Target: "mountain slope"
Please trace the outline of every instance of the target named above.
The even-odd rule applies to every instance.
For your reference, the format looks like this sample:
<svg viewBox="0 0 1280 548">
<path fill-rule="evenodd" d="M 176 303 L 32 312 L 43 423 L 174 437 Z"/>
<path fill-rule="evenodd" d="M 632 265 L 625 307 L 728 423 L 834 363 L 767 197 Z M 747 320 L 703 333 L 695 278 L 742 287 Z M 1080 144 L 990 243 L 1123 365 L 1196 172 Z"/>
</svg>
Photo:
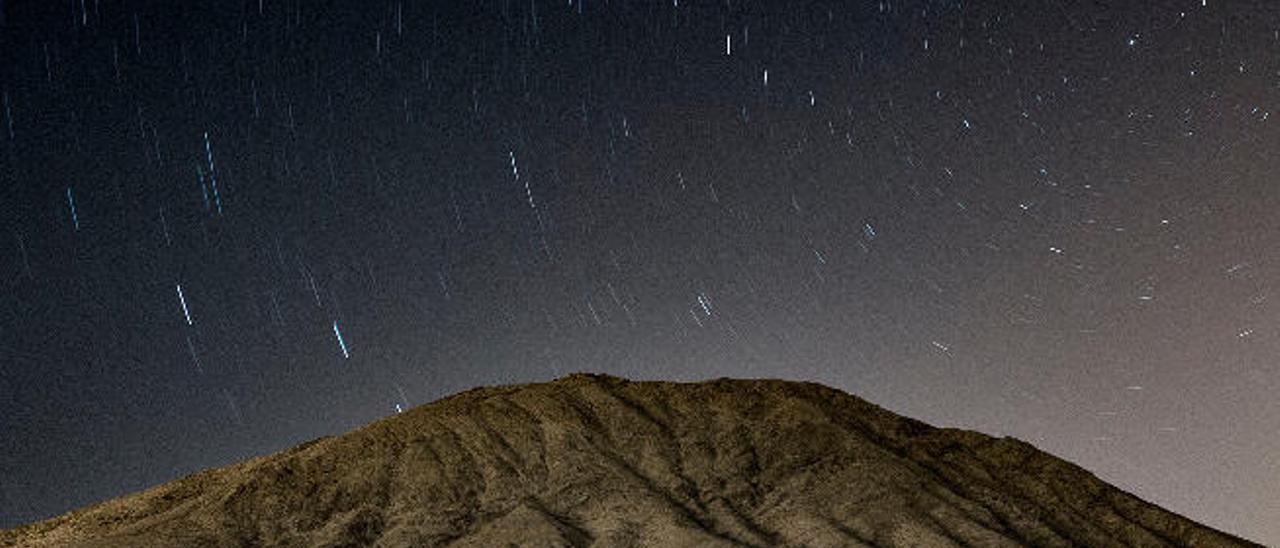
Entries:
<svg viewBox="0 0 1280 548">
<path fill-rule="evenodd" d="M 0 546 L 221 546 L 254 545 L 321 546 L 776 546 L 1257 546 L 1174 515 L 1110 486 L 1085 471 L 1012 438 L 999 439 L 973 432 L 936 428 L 891 413 L 845 393 L 815 384 L 765 380 L 718 380 L 699 383 L 633 382 L 606 376 L 576 375 L 548 383 L 475 389 L 387 418 L 348 434 L 315 440 L 284 452 L 189 476 L 146 491 L 0 533 Z"/>
</svg>

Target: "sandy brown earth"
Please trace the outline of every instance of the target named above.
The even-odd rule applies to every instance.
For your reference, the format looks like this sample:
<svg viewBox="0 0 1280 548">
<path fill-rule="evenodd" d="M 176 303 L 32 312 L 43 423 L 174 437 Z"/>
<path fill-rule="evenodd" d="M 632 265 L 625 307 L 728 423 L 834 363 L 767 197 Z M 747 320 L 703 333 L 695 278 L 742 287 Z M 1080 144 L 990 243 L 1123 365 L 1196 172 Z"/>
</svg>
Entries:
<svg viewBox="0 0 1280 548">
<path fill-rule="evenodd" d="M 1105 483 L 1080 468 L 1015 439 L 935 427 L 891 413 L 848 394 L 816 384 L 763 380 L 719 380 L 699 383 L 633 382 L 606 376 L 575 375 L 550 383 L 475 389 L 390 417 L 348 434 L 315 440 L 287 451 L 195 475 L 42 522 L 0 532 L 0 546 L 436 546 L 475 547 L 516 546 L 1257 546 L 1156 507 Z"/>
</svg>

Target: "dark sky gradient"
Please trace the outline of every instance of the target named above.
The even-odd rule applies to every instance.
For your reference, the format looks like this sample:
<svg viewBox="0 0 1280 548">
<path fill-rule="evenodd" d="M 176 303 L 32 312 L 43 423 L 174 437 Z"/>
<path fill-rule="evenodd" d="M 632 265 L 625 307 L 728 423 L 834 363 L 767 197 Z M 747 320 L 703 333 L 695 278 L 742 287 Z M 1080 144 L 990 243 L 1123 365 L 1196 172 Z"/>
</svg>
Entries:
<svg viewBox="0 0 1280 548">
<path fill-rule="evenodd" d="M 921 420 L 1023 438 L 1151 501 L 1251 540 L 1280 545 L 1280 286 L 1280 4 L 1268 1 L 718 2 L 544 1 L 421 2 L 9 0 L 0 4 L 0 526 L 11 526 L 358 425 L 475 385 L 543 380 L 586 369 L 637 378 L 777 377 L 824 382 Z"/>
</svg>

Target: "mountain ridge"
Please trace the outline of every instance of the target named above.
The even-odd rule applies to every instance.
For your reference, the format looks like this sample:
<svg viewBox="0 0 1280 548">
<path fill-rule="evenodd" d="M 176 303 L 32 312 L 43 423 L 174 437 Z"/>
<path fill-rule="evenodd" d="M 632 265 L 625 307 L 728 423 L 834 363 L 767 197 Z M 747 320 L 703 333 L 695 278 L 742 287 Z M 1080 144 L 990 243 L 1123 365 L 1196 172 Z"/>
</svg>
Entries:
<svg viewBox="0 0 1280 548">
<path fill-rule="evenodd" d="M 623 546 L 628 545 L 705 546 L 1260 546 L 1185 519 L 1107 484 L 1085 470 L 1015 439 L 935 426 L 895 414 L 858 397 L 813 382 L 719 379 L 690 383 L 643 381 L 579 373 L 550 382 L 473 388 L 380 420 L 345 434 L 318 438 L 281 452 L 198 473 L 156 487 L 0 533 L 0 546 L 365 546 Z"/>
</svg>

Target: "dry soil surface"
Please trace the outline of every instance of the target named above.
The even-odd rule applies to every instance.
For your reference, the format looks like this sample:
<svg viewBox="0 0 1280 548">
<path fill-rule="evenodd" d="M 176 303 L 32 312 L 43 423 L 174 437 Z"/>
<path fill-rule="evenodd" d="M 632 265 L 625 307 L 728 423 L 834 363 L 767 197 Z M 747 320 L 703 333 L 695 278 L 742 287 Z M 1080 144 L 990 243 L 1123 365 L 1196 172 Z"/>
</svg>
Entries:
<svg viewBox="0 0 1280 548">
<path fill-rule="evenodd" d="M 229 546 L 995 546 L 1256 546 L 1145 502 L 1019 440 L 935 427 L 899 416 L 843 392 L 816 384 L 766 380 L 718 380 L 698 383 L 634 382 L 607 376 L 575 375 L 548 383 L 474 389 L 408 411 L 347 434 L 315 440 L 280 453 L 189 476 L 145 491 L 0 533 L 0 546 L 80 547 Z"/>
</svg>

